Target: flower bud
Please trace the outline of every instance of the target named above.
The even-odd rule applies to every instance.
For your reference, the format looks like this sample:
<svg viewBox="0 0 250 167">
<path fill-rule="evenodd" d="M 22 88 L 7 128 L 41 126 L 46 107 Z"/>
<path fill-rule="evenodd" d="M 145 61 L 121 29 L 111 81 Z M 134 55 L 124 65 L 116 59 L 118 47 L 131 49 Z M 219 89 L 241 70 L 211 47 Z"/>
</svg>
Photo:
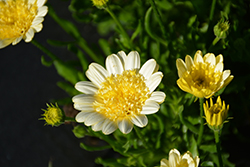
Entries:
<svg viewBox="0 0 250 167">
<path fill-rule="evenodd" d="M 216 37 L 220 39 L 222 38 L 226 38 L 228 31 L 228 30 L 230 26 L 229 22 L 228 21 L 224 21 L 223 19 L 219 21 L 214 27 L 214 33 Z"/>
<path fill-rule="evenodd" d="M 97 7 L 99 8 L 103 8 L 107 6 L 106 5 L 108 1 L 109 0 L 92 0 L 93 4 Z"/>
<path fill-rule="evenodd" d="M 60 108 L 59 108 L 57 104 L 53 105 L 54 104 L 47 104 L 48 108 L 46 109 L 41 109 L 46 113 L 42 114 L 43 118 L 40 119 L 45 120 L 46 123 L 45 124 L 53 126 L 58 126 L 64 122 L 64 114 Z"/>
</svg>

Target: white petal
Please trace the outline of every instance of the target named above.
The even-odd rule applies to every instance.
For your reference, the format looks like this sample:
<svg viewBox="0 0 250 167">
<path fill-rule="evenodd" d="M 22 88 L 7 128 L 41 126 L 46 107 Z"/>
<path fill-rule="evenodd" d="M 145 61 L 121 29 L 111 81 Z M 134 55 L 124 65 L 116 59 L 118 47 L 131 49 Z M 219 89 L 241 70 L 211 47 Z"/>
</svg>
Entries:
<svg viewBox="0 0 250 167">
<path fill-rule="evenodd" d="M 86 126 L 90 126 L 95 124 L 101 121 L 102 120 L 104 120 L 104 116 L 96 112 L 92 112 L 89 116 L 84 122 L 84 123 Z"/>
<path fill-rule="evenodd" d="M 145 63 L 144 64 L 141 68 L 139 72 L 141 74 L 145 77 L 146 80 L 151 76 L 155 69 L 157 63 L 156 62 L 154 59 L 151 59 L 149 60 Z"/>
<path fill-rule="evenodd" d="M 204 61 L 211 64 L 212 65 L 216 65 L 216 61 L 215 56 L 213 53 L 207 53 L 204 57 Z"/>
<path fill-rule="evenodd" d="M 135 116 L 131 118 L 132 123 L 139 127 L 144 127 L 148 124 L 148 120 L 146 116 L 142 114 L 140 115 L 135 115 Z"/>
<path fill-rule="evenodd" d="M 43 6 L 39 8 L 38 7 L 38 11 L 37 16 L 42 16 L 43 17 L 47 14 L 48 10 L 48 7 L 47 6 Z"/>
<path fill-rule="evenodd" d="M 77 95 L 72 98 L 72 100 L 74 103 L 85 104 L 92 104 L 95 100 L 93 95 L 81 94 Z"/>
<path fill-rule="evenodd" d="M 187 67 L 183 60 L 179 58 L 176 60 L 176 64 L 178 72 L 178 77 L 179 75 L 180 79 L 187 70 Z"/>
<path fill-rule="evenodd" d="M 16 45 L 18 43 L 22 40 L 23 36 L 21 36 L 17 38 L 12 42 L 12 45 Z"/>
<path fill-rule="evenodd" d="M 99 88 L 92 83 L 93 82 L 85 81 L 79 81 L 81 82 L 77 82 L 75 86 L 76 89 L 81 92 L 87 94 L 95 94 L 95 93 L 98 89 Z"/>
<path fill-rule="evenodd" d="M 150 93 L 152 93 L 160 83 L 162 79 L 163 75 L 162 72 L 157 72 L 153 74 L 146 82 L 146 84 L 149 89 Z"/>
<path fill-rule="evenodd" d="M 104 124 L 105 119 L 104 119 L 99 122 L 93 125 L 92 126 L 92 130 L 94 131 L 98 131 L 102 130 L 103 122 Z"/>
<path fill-rule="evenodd" d="M 125 52 L 123 51 L 119 51 L 117 54 L 117 55 L 120 59 L 123 66 L 123 68 L 125 68 L 125 64 L 127 57 Z"/>
<path fill-rule="evenodd" d="M 76 121 L 80 123 L 85 121 L 91 113 L 94 113 L 92 112 L 79 112 L 76 116 L 76 118 L 75 116 Z"/>
<path fill-rule="evenodd" d="M 1 49 L 9 45 L 13 42 L 14 39 L 12 38 L 10 39 L 8 39 L 0 40 L 0 49 Z"/>
<path fill-rule="evenodd" d="M 94 111 L 93 104 L 86 104 L 74 103 L 74 107 L 76 110 L 83 111 Z"/>
<path fill-rule="evenodd" d="M 100 88 L 101 87 L 101 83 L 105 81 L 108 74 L 108 72 L 100 65 L 96 63 L 92 63 L 89 65 L 89 69 L 86 71 L 86 75 L 94 84 Z"/>
<path fill-rule="evenodd" d="M 108 119 L 106 119 L 103 124 L 102 128 L 102 132 L 106 135 L 113 133 L 117 128 L 116 122 L 115 124 L 113 121 L 112 121 Z"/>
<path fill-rule="evenodd" d="M 223 62 L 223 57 L 220 53 L 220 55 L 216 56 L 216 64 L 221 63 L 219 62 Z"/>
<path fill-rule="evenodd" d="M 25 42 L 29 42 L 33 39 L 34 35 L 34 29 L 32 28 L 30 28 L 25 35 L 25 39 L 24 37 L 25 41 Z"/>
<path fill-rule="evenodd" d="M 140 57 L 137 51 L 131 51 L 128 55 L 126 59 L 125 66 L 125 70 L 129 70 L 138 69 L 140 68 Z"/>
<path fill-rule="evenodd" d="M 204 63 L 202 55 L 202 53 L 199 49 L 195 54 L 194 59 L 194 63 L 198 63 L 199 62 Z"/>
<path fill-rule="evenodd" d="M 171 167 L 169 165 L 169 161 L 168 160 L 164 158 L 165 159 L 162 159 L 160 163 L 160 167 Z"/>
<path fill-rule="evenodd" d="M 32 25 L 37 25 L 44 21 L 44 18 L 42 17 L 35 17 L 32 23 Z"/>
<path fill-rule="evenodd" d="M 166 96 L 164 92 L 158 91 L 154 91 L 151 95 L 149 99 L 146 100 L 150 100 L 155 101 L 158 103 L 162 103 L 165 99 Z"/>
<path fill-rule="evenodd" d="M 156 113 L 159 109 L 160 107 L 158 103 L 154 101 L 146 101 L 144 106 L 142 108 L 141 114 L 147 114 L 145 115 L 152 114 Z"/>
<path fill-rule="evenodd" d="M 172 149 L 169 154 L 169 164 L 171 164 L 171 166 L 177 166 L 178 163 L 180 159 L 180 152 L 176 149 Z"/>
<path fill-rule="evenodd" d="M 121 74 L 124 70 L 122 63 L 120 59 L 117 55 L 113 54 L 109 56 L 106 59 L 106 66 L 107 70 L 109 73 L 109 75 L 114 74 L 114 75 L 117 74 Z"/>
<path fill-rule="evenodd" d="M 187 70 L 190 71 L 192 66 L 193 66 L 193 62 L 194 63 L 192 58 L 190 57 L 192 56 L 187 55 L 185 58 L 185 62 Z"/>
<path fill-rule="evenodd" d="M 221 62 L 217 64 L 216 63 L 215 72 L 217 71 L 222 72 L 224 67 L 224 66 L 223 62 Z"/>
<path fill-rule="evenodd" d="M 133 125 L 130 120 L 126 119 L 124 119 L 119 121 L 118 122 L 118 126 L 121 132 L 125 134 L 126 134 L 130 133 L 133 128 Z"/>
<path fill-rule="evenodd" d="M 32 27 L 36 32 L 40 32 L 42 30 L 43 26 L 41 23 L 33 26 Z"/>
<path fill-rule="evenodd" d="M 44 5 L 46 1 L 47 0 L 38 0 L 37 2 L 37 6 L 40 7 Z"/>
<path fill-rule="evenodd" d="M 225 70 L 223 73 L 223 80 L 226 80 L 229 76 L 231 73 L 231 71 L 229 70 Z"/>
</svg>

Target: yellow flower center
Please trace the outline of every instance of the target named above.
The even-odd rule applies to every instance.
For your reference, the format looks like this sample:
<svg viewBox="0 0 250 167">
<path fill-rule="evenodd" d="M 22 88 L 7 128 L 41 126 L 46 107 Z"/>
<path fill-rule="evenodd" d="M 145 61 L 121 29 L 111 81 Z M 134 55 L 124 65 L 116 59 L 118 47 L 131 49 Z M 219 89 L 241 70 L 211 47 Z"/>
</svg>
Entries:
<svg viewBox="0 0 250 167">
<path fill-rule="evenodd" d="M 176 167 L 189 167 L 189 165 L 186 159 L 182 159 L 179 163 L 179 164 L 176 165 Z"/>
<path fill-rule="evenodd" d="M 135 70 L 125 70 L 122 74 L 112 75 L 107 77 L 106 81 L 102 83 L 102 87 L 99 89 L 95 95 L 96 99 L 94 106 L 95 110 L 111 120 L 115 121 L 121 119 L 127 118 L 134 115 L 140 114 L 143 106 L 146 100 L 150 97 L 149 90 L 145 83 L 145 78 Z"/>
<path fill-rule="evenodd" d="M 211 109 L 209 109 L 212 114 L 218 114 L 221 110 L 222 109 L 220 105 L 216 103 L 215 105 L 214 103 L 214 105 L 209 108 Z"/>
<path fill-rule="evenodd" d="M 189 71 L 188 71 L 183 75 L 183 79 L 190 85 L 194 95 L 198 97 L 203 97 L 209 95 L 219 88 L 220 84 L 222 80 L 222 73 L 218 71 L 215 72 L 215 66 L 210 64 L 211 63 L 203 63 L 199 62 L 194 64 Z"/>
<path fill-rule="evenodd" d="M 61 112 L 60 108 L 54 107 L 49 107 L 47 110 L 43 110 L 46 112 L 42 115 L 44 116 L 43 120 L 44 119 L 48 125 L 52 125 L 53 126 L 61 122 L 62 118 L 63 118 L 62 111 Z"/>
<path fill-rule="evenodd" d="M 107 0 L 92 0 L 93 4 L 98 7 L 103 7 L 101 6 L 107 5 L 105 4 L 109 1 Z"/>
<path fill-rule="evenodd" d="M 38 8 L 36 4 L 36 1 L 34 4 L 30 4 L 29 5 L 28 0 L 7 0 L 6 2 L 4 1 L 0 1 L 0 38 L 1 40 L 9 38 L 17 38 L 24 35 L 29 29 L 34 19 L 37 14 L 37 10 Z"/>
</svg>

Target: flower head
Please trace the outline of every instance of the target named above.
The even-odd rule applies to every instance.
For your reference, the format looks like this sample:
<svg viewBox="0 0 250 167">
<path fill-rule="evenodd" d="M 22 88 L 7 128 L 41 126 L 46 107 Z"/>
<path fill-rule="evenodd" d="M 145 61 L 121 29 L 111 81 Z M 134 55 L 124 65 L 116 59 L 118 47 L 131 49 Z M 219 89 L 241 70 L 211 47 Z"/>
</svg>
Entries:
<svg viewBox="0 0 250 167">
<path fill-rule="evenodd" d="M 176 149 L 171 149 L 169 153 L 169 160 L 168 160 L 164 158 L 161 161 L 160 167 L 198 167 L 200 159 L 197 155 L 194 159 L 192 155 L 188 150 L 184 155 L 180 155 L 180 152 Z"/>
<path fill-rule="evenodd" d="M 233 75 L 229 75 L 231 74 L 230 70 L 227 70 L 223 71 L 224 66 L 223 61 L 223 57 L 221 54 L 215 57 L 216 56 L 212 53 L 207 53 L 203 58 L 202 56 L 202 52 L 198 50 L 195 55 L 193 60 L 188 54 L 185 59 L 185 63 L 182 59 L 177 59 L 176 63 L 178 72 L 179 78 L 177 81 L 178 86 L 184 91 L 185 91 L 192 94 L 197 97 L 202 98 L 208 98 L 221 89 L 229 84 L 233 78 Z"/>
<path fill-rule="evenodd" d="M 12 43 L 12 45 L 16 45 L 18 43 L 23 39 L 24 39 L 26 43 L 31 41 L 33 37 L 35 32 L 40 32 L 42 28 L 43 17 L 47 14 L 48 10 L 47 6 L 44 6 L 46 0 L 0 0 L 0 49 L 5 47 Z"/>
<path fill-rule="evenodd" d="M 206 120 L 210 128 L 214 130 L 220 130 L 223 126 L 224 122 L 225 124 L 225 120 L 227 117 L 228 112 L 229 108 L 229 105 L 226 106 L 224 101 L 222 102 L 220 97 L 219 95 L 215 104 L 213 104 L 213 101 L 211 97 L 210 100 L 210 108 L 207 100 L 203 105 Z"/>
<path fill-rule="evenodd" d="M 76 122 L 83 122 L 88 126 L 92 126 L 93 131 L 102 131 L 105 135 L 114 132 L 118 127 L 122 133 L 127 134 L 132 130 L 134 124 L 141 127 L 147 126 L 148 120 L 145 114 L 152 114 L 157 112 L 160 108 L 159 104 L 163 102 L 165 98 L 165 93 L 158 91 L 154 91 L 161 81 L 163 76 L 162 72 L 158 72 L 158 65 L 154 59 L 148 60 L 140 69 L 140 58 L 138 52 L 132 51 L 127 55 L 121 50 L 117 55 L 113 54 L 107 57 L 106 62 L 106 69 L 96 63 L 90 64 L 89 68 L 86 72 L 86 76 L 90 79 L 91 82 L 85 81 L 78 82 L 75 86 L 76 89 L 84 94 L 73 96 L 74 108 L 81 111 L 76 117 Z"/>
<path fill-rule="evenodd" d="M 58 106 L 56 103 L 55 105 L 51 104 L 52 105 L 47 104 L 48 108 L 46 109 L 42 109 L 45 113 L 41 116 L 45 116 L 42 118 L 40 118 L 46 121 L 46 124 L 54 126 L 58 126 L 59 125 L 63 122 L 64 118 L 64 115 L 62 111 Z"/>
<path fill-rule="evenodd" d="M 97 7 L 99 8 L 103 8 L 105 5 L 106 7 L 106 5 L 109 0 L 92 0 L 93 4 Z"/>
<path fill-rule="evenodd" d="M 214 33 L 216 37 L 221 38 L 226 38 L 228 31 L 228 30 L 230 27 L 230 25 L 228 21 L 224 21 L 224 19 L 220 20 L 214 27 Z"/>
</svg>

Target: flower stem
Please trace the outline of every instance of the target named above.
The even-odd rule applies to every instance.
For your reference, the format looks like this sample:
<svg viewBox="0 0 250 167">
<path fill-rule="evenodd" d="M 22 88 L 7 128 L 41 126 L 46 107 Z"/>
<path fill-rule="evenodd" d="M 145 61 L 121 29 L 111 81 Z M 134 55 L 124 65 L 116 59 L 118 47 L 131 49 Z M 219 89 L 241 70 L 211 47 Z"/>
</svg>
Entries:
<svg viewBox="0 0 250 167">
<path fill-rule="evenodd" d="M 34 39 L 31 41 L 31 43 L 42 51 L 49 56 L 52 60 L 56 60 L 60 61 L 60 59 L 50 51 L 38 42 Z"/>
<path fill-rule="evenodd" d="M 219 167 L 223 167 L 223 163 L 221 154 L 220 145 L 220 139 L 219 135 L 220 131 L 219 130 L 215 130 L 214 133 L 216 145 L 217 152 L 219 163 Z"/>
<path fill-rule="evenodd" d="M 123 27 L 120 22 L 112 11 L 109 7 L 106 7 L 105 9 L 110 15 L 113 19 L 116 24 L 121 32 L 121 33 L 127 41 L 128 45 L 129 45 L 130 49 L 133 49 L 133 44 L 132 46 L 131 40 L 129 36 Z"/>
<path fill-rule="evenodd" d="M 203 112 L 203 104 L 204 98 L 199 98 L 200 106 L 200 118 L 201 122 L 200 120 L 200 125 L 198 137 L 197 143 L 198 147 L 201 143 L 203 133 L 204 127 Z"/>
<path fill-rule="evenodd" d="M 154 0 L 150 0 L 151 5 L 153 9 L 156 14 L 156 15 L 158 18 L 159 23 L 161 31 L 162 31 L 163 38 L 166 39 L 166 35 L 165 28 L 164 28 L 161 16 L 157 8 Z"/>
<path fill-rule="evenodd" d="M 212 21 L 214 14 L 215 7 L 216 3 L 216 0 L 213 0 L 212 3 L 211 10 L 210 8 L 210 13 L 209 20 Z"/>
</svg>

